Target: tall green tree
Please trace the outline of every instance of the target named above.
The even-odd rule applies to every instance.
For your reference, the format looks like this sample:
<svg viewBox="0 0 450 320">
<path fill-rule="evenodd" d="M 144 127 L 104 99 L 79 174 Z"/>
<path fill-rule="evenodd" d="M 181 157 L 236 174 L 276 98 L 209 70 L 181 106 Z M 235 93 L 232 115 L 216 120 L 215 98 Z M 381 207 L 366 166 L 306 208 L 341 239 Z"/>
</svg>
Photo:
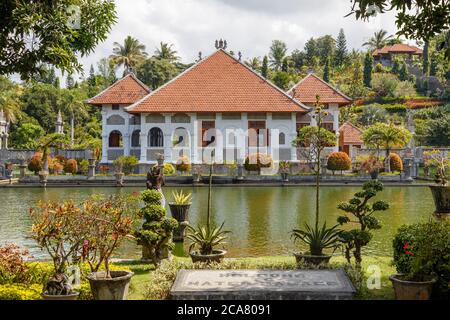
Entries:
<svg viewBox="0 0 450 320">
<path fill-rule="evenodd" d="M 399 80 L 403 81 L 407 81 L 409 79 L 409 75 L 408 68 L 406 62 L 403 62 L 402 66 L 399 72 Z"/>
<path fill-rule="evenodd" d="M 287 51 L 287 47 L 285 43 L 279 40 L 273 40 L 270 48 L 269 57 L 271 66 L 277 71 L 281 69 L 283 61 L 286 55 Z"/>
<path fill-rule="evenodd" d="M 429 75 L 429 42 L 427 41 L 425 41 L 422 58 L 422 67 L 423 67 L 422 71 L 425 77 Z"/>
<path fill-rule="evenodd" d="M 429 75 L 432 76 L 437 76 L 439 63 L 438 59 L 438 55 L 436 51 L 432 53 L 430 63 L 430 68 Z"/>
<path fill-rule="evenodd" d="M 40 74 L 43 70 L 46 63 L 66 72 L 82 72 L 82 66 L 78 60 L 78 56 L 84 56 L 92 52 L 97 44 L 105 40 L 117 19 L 114 2 L 107 0 L 94 0 L 86 1 L 70 0 L 48 1 L 29 1 L 3 0 L 0 6 L 0 74 L 8 74 L 18 73 L 23 80 L 31 79 L 36 74 Z M 74 10 L 67 10 L 73 5 Z"/>
<path fill-rule="evenodd" d="M 396 126 L 392 124 L 381 123 L 377 123 L 367 128 L 363 133 L 362 137 L 365 144 L 367 146 L 370 148 L 374 148 L 378 150 L 381 148 L 385 149 L 386 153 L 385 160 L 385 169 L 387 172 L 391 172 L 390 163 L 390 154 L 391 150 L 395 147 L 400 148 L 404 147 L 412 138 L 412 134 L 405 128 L 400 126 Z"/>
<path fill-rule="evenodd" d="M 326 59 L 326 62 L 324 68 L 323 79 L 325 82 L 329 82 L 330 80 L 330 59 L 328 59 L 330 58 Z"/>
<path fill-rule="evenodd" d="M 336 48 L 335 57 L 334 61 L 336 66 L 341 66 L 346 61 L 348 52 L 347 51 L 347 44 L 344 32 L 345 31 L 341 28 L 338 35 L 336 42 Z"/>
<path fill-rule="evenodd" d="M 371 50 L 380 49 L 384 47 L 387 43 L 393 36 L 392 35 L 388 35 L 388 31 L 381 29 L 380 30 L 375 32 L 374 34 L 367 42 L 363 43 L 363 46 L 368 46 Z"/>
<path fill-rule="evenodd" d="M 371 53 L 369 52 L 367 52 L 365 56 L 364 63 L 364 70 L 363 81 L 365 86 L 367 87 L 371 87 L 372 77 L 373 65 L 374 61 Z"/>
<path fill-rule="evenodd" d="M 309 67 L 313 67 L 314 65 L 314 58 L 318 56 L 318 50 L 316 41 L 312 38 L 310 38 L 305 44 L 304 50 L 305 52 L 305 58 L 306 62 Z"/>
<path fill-rule="evenodd" d="M 172 47 L 174 45 L 161 42 L 160 43 L 160 47 L 156 49 L 154 53 L 154 57 L 161 60 L 166 60 L 170 62 L 174 62 L 180 59 L 177 55 L 177 51 L 173 50 Z"/>
<path fill-rule="evenodd" d="M 268 71 L 269 73 L 268 66 L 268 57 L 266 56 L 264 56 L 261 69 L 261 75 L 265 78 L 269 77 L 268 76 Z"/>
<path fill-rule="evenodd" d="M 297 49 L 296 49 L 292 51 L 291 56 L 290 58 L 293 63 L 293 67 L 298 71 L 304 66 L 306 62 L 304 61 L 306 60 L 305 53 Z"/>
<path fill-rule="evenodd" d="M 327 58 L 333 59 L 334 56 L 336 51 L 336 40 L 330 35 L 327 35 L 320 37 L 315 40 L 316 46 L 316 54 L 319 59 L 321 65 L 325 64 L 326 59 L 329 59 Z"/>
<path fill-rule="evenodd" d="M 114 42 L 113 53 L 109 58 L 114 62 L 116 66 L 124 66 L 124 75 L 134 71 L 137 65 L 144 60 L 147 55 L 145 51 L 145 45 L 141 44 L 138 40 L 128 35 L 125 39 L 123 44 L 117 43 L 119 42 Z"/>
<path fill-rule="evenodd" d="M 137 71 L 137 75 L 140 80 L 153 89 L 156 89 L 162 85 L 166 83 L 175 77 L 180 71 L 168 60 L 164 59 L 158 59 L 153 57 L 146 60 L 138 66 Z"/>
<path fill-rule="evenodd" d="M 32 150 L 36 150 L 39 146 L 37 138 L 45 135 L 45 131 L 40 125 L 31 123 L 24 123 L 16 128 L 11 134 L 12 146 L 15 148 L 19 149 Z"/>
</svg>

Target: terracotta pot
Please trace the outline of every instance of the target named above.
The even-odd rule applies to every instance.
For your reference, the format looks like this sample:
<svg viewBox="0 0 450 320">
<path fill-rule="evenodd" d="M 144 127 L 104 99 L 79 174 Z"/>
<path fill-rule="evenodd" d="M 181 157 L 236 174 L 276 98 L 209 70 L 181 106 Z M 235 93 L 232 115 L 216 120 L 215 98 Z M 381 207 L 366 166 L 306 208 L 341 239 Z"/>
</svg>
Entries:
<svg viewBox="0 0 450 320">
<path fill-rule="evenodd" d="M 134 273 L 129 271 L 110 271 L 111 275 L 111 278 L 105 278 L 105 272 L 98 272 L 92 273 L 86 278 L 89 280 L 92 293 L 95 300 L 126 300 L 128 295 L 129 284 L 130 280 Z"/>
<path fill-rule="evenodd" d="M 220 263 L 223 261 L 225 254 L 226 256 L 227 251 L 223 250 L 214 250 L 212 254 L 208 255 L 203 255 L 198 252 L 190 252 L 190 255 L 193 263 L 199 262 L 202 263 L 211 263 L 213 262 Z"/>
<path fill-rule="evenodd" d="M 306 263 L 310 264 L 315 265 L 325 264 L 328 263 L 332 256 L 330 255 L 314 255 L 299 253 L 294 253 L 294 255 L 298 264 L 302 263 Z"/>
<path fill-rule="evenodd" d="M 402 280 L 403 274 L 397 274 L 390 276 L 391 283 L 392 282 L 395 294 L 397 300 L 429 300 L 432 292 L 432 290 L 435 280 L 425 281 L 422 282 Z"/>
<path fill-rule="evenodd" d="M 74 294 L 66 295 L 53 295 L 41 294 L 43 300 L 57 300 L 64 301 L 77 300 L 80 293 L 76 292 L 72 293 Z"/>
<path fill-rule="evenodd" d="M 450 212 L 450 186 L 432 185 L 428 186 L 431 190 L 433 197 L 435 205 L 436 210 L 435 213 L 439 215 L 442 214 L 449 214 Z"/>
</svg>

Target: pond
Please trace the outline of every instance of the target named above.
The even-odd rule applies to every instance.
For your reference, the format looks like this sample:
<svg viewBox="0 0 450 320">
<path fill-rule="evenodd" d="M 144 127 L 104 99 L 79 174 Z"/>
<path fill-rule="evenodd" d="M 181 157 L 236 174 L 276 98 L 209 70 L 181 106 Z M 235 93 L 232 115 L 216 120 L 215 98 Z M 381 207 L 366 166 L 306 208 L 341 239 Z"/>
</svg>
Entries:
<svg viewBox="0 0 450 320">
<path fill-rule="evenodd" d="M 230 257 L 277 255 L 288 254 L 297 248 L 290 239 L 289 231 L 313 220 L 314 210 L 315 189 L 311 186 L 279 187 L 256 187 L 232 186 L 232 187 L 213 187 L 213 220 L 217 223 L 225 222 L 225 229 L 232 231 L 227 246 Z M 118 192 L 129 193 L 142 190 L 142 188 L 127 188 L 121 189 L 101 187 L 91 188 L 50 188 L 46 189 L 34 188 L 1 189 L 0 220 L 0 244 L 15 243 L 28 247 L 35 258 L 45 258 L 45 253 L 38 248 L 33 240 L 27 238 L 31 225 L 28 212 L 29 208 L 35 206 L 38 200 L 51 200 L 62 201 L 70 198 L 79 202 L 94 194 L 112 194 Z M 431 194 L 427 187 L 419 186 L 403 187 L 388 187 L 376 198 L 386 200 L 391 206 L 390 210 L 376 214 L 382 222 L 382 229 L 374 231 L 374 238 L 365 251 L 367 255 L 390 255 L 392 238 L 398 228 L 402 225 L 426 220 L 432 215 L 434 207 Z M 344 186 L 336 187 L 322 186 L 321 191 L 321 214 L 330 226 L 334 224 L 340 212 L 335 208 L 339 202 L 350 199 L 354 193 L 361 189 L 356 186 Z M 207 205 L 207 187 L 185 187 L 181 189 L 193 193 L 193 202 L 190 212 L 190 222 L 195 225 L 205 220 Z M 139 258 L 139 247 L 131 242 L 125 242 L 117 254 L 122 258 Z M 187 248 L 187 244 L 177 246 L 175 255 L 185 255 Z M 169 200 L 175 188 L 167 187 L 163 191 Z"/>
</svg>

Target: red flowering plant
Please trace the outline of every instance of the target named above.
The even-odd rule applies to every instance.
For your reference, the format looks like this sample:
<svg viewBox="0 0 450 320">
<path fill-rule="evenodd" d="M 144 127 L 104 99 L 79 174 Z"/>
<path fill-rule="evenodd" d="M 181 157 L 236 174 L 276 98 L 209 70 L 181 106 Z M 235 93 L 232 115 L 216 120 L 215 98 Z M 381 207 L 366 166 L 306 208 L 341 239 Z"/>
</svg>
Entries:
<svg viewBox="0 0 450 320">
<path fill-rule="evenodd" d="M 0 284 L 13 283 L 27 283 L 30 277 L 28 273 L 29 267 L 26 262 L 31 257 L 28 250 L 21 248 L 15 244 L 7 244 L 0 247 Z"/>
<path fill-rule="evenodd" d="M 30 214 L 32 222 L 31 238 L 35 240 L 42 249 L 46 250 L 53 261 L 54 273 L 48 280 L 44 288 L 43 293 L 49 295 L 68 295 L 73 294 L 72 286 L 66 273 L 66 269 L 70 263 L 76 262 L 77 253 L 80 247 L 84 235 L 82 225 L 79 220 L 80 214 L 80 209 L 75 205 L 73 201 L 69 200 L 61 204 L 52 201 L 44 202 L 40 202 L 36 208 L 30 208 Z"/>
<path fill-rule="evenodd" d="M 136 196 L 114 195 L 109 197 L 105 197 L 97 195 L 92 197 L 84 202 L 82 206 L 84 226 L 84 238 L 81 248 L 82 259 L 88 263 L 92 272 L 98 272 L 99 268 L 104 265 L 106 278 L 111 278 L 110 271 L 110 259 L 114 252 L 126 238 L 132 238 L 131 234 L 133 229 L 134 215 L 138 211 L 137 206 L 138 202 Z"/>
</svg>

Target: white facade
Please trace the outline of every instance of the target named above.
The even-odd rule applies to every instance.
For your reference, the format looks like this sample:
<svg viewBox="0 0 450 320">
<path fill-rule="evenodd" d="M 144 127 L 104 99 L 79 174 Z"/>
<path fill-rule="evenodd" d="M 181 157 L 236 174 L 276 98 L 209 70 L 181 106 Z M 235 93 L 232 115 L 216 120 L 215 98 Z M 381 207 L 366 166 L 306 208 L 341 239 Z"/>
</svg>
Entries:
<svg viewBox="0 0 450 320">
<path fill-rule="evenodd" d="M 297 161 L 297 149 L 291 145 L 296 136 L 298 128 L 305 125 L 316 125 L 315 120 L 307 114 L 301 113 L 153 113 L 145 113 L 134 115 L 125 111 L 125 105 L 102 105 L 102 134 L 103 150 L 102 163 L 110 163 L 119 156 L 126 155 L 136 156 L 141 164 L 151 164 L 156 163 L 157 154 L 164 154 L 166 162 L 176 163 L 180 156 L 187 156 L 192 163 L 203 163 L 210 159 L 211 150 L 215 150 L 215 162 L 220 163 L 238 162 L 244 160 L 247 155 L 258 152 L 271 154 L 274 160 Z M 329 115 L 325 120 L 327 128 L 334 131 L 338 136 L 339 126 L 339 105 L 329 103 L 328 108 Z M 254 128 L 260 129 L 258 134 Z"/>
</svg>

